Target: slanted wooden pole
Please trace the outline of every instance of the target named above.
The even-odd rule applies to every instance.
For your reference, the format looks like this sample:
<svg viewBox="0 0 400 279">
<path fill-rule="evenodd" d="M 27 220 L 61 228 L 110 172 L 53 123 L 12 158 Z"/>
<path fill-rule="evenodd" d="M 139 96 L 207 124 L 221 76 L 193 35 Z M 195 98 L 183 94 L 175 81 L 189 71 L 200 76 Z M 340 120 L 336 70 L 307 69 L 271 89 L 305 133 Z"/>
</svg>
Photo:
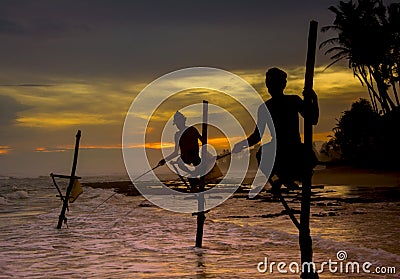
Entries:
<svg viewBox="0 0 400 279">
<path fill-rule="evenodd" d="M 76 140 L 74 154 L 73 163 L 70 178 L 69 184 L 67 188 L 63 203 L 62 209 L 60 214 L 58 222 L 57 229 L 61 229 L 63 221 L 65 220 L 65 213 L 68 206 L 69 197 L 74 184 L 76 168 L 77 164 L 78 157 L 79 145 L 81 135 L 81 131 L 79 129 L 76 135 Z"/>
<path fill-rule="evenodd" d="M 311 263 L 313 258 L 312 241 L 310 233 L 310 209 L 311 191 L 312 169 L 307 169 L 307 172 L 302 183 L 302 189 L 301 212 L 300 219 L 299 242 L 301 253 L 301 263 Z M 313 89 L 313 81 L 315 61 L 317 34 L 318 22 L 312 20 L 310 23 L 308 38 L 308 45 L 306 62 L 305 83 L 304 87 L 305 91 Z M 311 109 L 312 101 L 309 94 L 305 94 L 304 97 L 305 108 L 304 127 L 304 138 L 306 167 L 311 166 L 312 143 L 313 139 L 312 138 L 313 134 Z M 305 279 L 314 278 L 318 278 L 317 274 L 307 268 L 303 272 L 301 277 Z"/>
<path fill-rule="evenodd" d="M 202 248 L 203 233 L 205 218 L 204 206 L 205 206 L 204 194 L 205 186 L 205 173 L 200 179 L 199 191 L 198 196 L 198 203 L 197 222 L 196 243 L 196 247 Z M 207 144 L 208 132 L 207 126 L 208 120 L 208 101 L 203 100 L 203 110 L 202 131 L 203 145 Z M 207 152 L 205 148 L 203 148 L 202 153 L 202 157 L 204 169 L 206 169 L 206 164 L 205 159 L 206 161 Z"/>
</svg>

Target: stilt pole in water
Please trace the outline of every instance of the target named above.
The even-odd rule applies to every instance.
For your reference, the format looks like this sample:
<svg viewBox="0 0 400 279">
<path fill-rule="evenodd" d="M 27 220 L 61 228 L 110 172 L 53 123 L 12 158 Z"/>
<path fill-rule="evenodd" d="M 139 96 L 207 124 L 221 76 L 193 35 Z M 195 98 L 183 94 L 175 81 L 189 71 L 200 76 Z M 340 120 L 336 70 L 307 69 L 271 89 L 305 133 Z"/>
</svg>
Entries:
<svg viewBox="0 0 400 279">
<path fill-rule="evenodd" d="M 200 179 L 199 191 L 198 196 L 198 203 L 197 222 L 196 243 L 196 247 L 202 248 L 203 233 L 205 218 L 204 206 L 205 206 L 204 196 L 205 184 L 205 173 Z M 208 133 L 208 129 L 207 125 L 208 121 L 208 101 L 203 100 L 203 110 L 202 131 L 203 145 L 207 144 Z M 206 149 L 203 148 L 202 153 L 202 160 L 206 160 Z M 202 162 L 202 165 L 206 168 L 205 162 Z"/>
<path fill-rule="evenodd" d="M 302 264 L 306 262 L 311 263 L 313 258 L 312 241 L 310 233 L 310 207 L 311 191 L 312 169 L 307 169 L 307 172 L 302 183 L 302 189 L 301 212 L 300 219 L 299 242 L 301 253 L 301 260 Z M 315 61 L 317 34 L 318 22 L 314 21 L 311 21 L 308 37 L 308 45 L 306 62 L 305 83 L 304 90 L 312 90 L 313 86 L 313 81 Z M 311 161 L 313 134 L 311 108 L 312 101 L 309 94 L 305 94 L 304 97 L 305 108 L 304 127 L 304 138 L 306 166 L 311 166 Z M 302 277 L 303 279 L 318 278 L 318 275 L 312 270 L 303 270 Z"/>
<path fill-rule="evenodd" d="M 66 191 L 66 195 L 64 197 L 62 209 L 59 218 L 58 222 L 57 229 L 61 229 L 63 221 L 67 218 L 65 218 L 65 213 L 68 206 L 69 197 L 75 181 L 75 175 L 77 163 L 79 147 L 79 144 L 81 135 L 81 131 L 79 129 L 76 135 L 76 140 L 74 154 L 73 163 L 70 178 L 69 184 Z"/>
</svg>

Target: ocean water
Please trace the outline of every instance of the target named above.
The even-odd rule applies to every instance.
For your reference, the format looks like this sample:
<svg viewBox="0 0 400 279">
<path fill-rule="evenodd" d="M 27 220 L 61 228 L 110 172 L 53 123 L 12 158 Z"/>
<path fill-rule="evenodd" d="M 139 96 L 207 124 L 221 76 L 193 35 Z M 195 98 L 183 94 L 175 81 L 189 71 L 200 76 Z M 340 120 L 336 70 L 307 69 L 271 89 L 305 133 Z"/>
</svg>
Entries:
<svg viewBox="0 0 400 279">
<path fill-rule="evenodd" d="M 94 211 L 92 210 L 113 193 L 111 189 L 84 188 L 84 193 L 71 205 L 68 215 L 68 228 L 56 229 L 61 203 L 49 177 L 31 178 L 0 178 L 0 278 L 299 278 L 299 274 L 292 273 L 288 267 L 291 262 L 300 263 L 297 229 L 286 215 L 280 214 L 284 208 L 279 202 L 271 200 L 266 192 L 256 199 L 246 199 L 246 194 L 237 194 L 207 214 L 204 231 L 203 248 L 195 248 L 196 218 L 188 214 L 173 213 L 157 207 L 140 196 L 126 196 L 118 194 Z M 378 268 L 396 267 L 396 274 L 386 274 L 330 272 L 326 267 L 319 278 L 400 278 L 400 201 L 398 187 L 353 187 L 342 185 L 326 186 L 322 189 L 314 189 L 312 206 L 311 229 L 314 251 L 314 261 L 319 269 L 321 262 L 337 261 L 337 267 L 348 262 L 371 263 L 369 270 L 373 272 Z M 257 266 L 264 268 L 265 257 L 270 262 L 286 262 L 286 273 L 280 273 L 275 266 L 264 273 L 258 271 Z M 288 196 L 289 205 L 296 209 L 301 209 L 295 192 Z M 121 179 L 116 177 L 90 177 L 82 181 L 108 181 Z M 340 251 L 347 252 L 347 259 L 339 261 L 336 254 Z"/>
</svg>

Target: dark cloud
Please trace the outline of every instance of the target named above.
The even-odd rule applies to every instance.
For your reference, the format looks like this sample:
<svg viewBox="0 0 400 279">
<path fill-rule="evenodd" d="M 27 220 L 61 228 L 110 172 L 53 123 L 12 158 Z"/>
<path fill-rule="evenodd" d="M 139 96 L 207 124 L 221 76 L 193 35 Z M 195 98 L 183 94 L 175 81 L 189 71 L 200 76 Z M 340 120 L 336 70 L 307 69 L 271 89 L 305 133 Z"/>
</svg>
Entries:
<svg viewBox="0 0 400 279">
<path fill-rule="evenodd" d="M 284 24 L 285 18 L 303 16 L 306 12 L 312 14 L 321 7 L 327 7 L 336 1 L 328 0 L 318 1 L 308 0 L 298 1 L 292 0 L 270 1 L 254 0 L 244 1 L 240 0 L 218 1 L 208 0 L 198 1 L 176 0 L 165 1 L 161 0 L 112 1 L 102 0 L 74 1 L 54 1 L 48 0 L 26 1 L 2 1 L 0 15 L 23 19 L 48 18 L 58 23 L 62 19 L 74 22 L 108 23 L 112 22 L 125 23 L 129 22 L 158 24 L 163 23 L 208 24 L 224 23 L 229 24 L 242 24 L 266 22 L 270 19 L 282 19 L 278 22 Z"/>
<path fill-rule="evenodd" d="M 57 21 L 51 18 L 42 17 L 29 20 L 30 19 L 18 20 L 14 20 L 0 19 L 0 34 L 4 35 L 21 36 L 29 39 L 34 38 L 58 38 L 62 36 L 68 36 L 73 34 L 77 34 L 84 33 L 88 32 L 90 28 L 83 24 L 71 24 L 61 19 Z"/>
<path fill-rule="evenodd" d="M 20 36 L 5 37 L 6 44 L 0 46 L 1 69 L 42 73 L 44 75 L 53 74 L 83 78 L 95 75 L 106 76 L 131 76 L 140 79 L 147 77 L 153 78 L 169 71 L 192 66 L 212 66 L 230 70 L 263 68 L 269 65 L 293 65 L 304 64 L 308 21 L 313 18 L 319 19 L 321 26 L 331 23 L 333 17 L 327 9 L 335 0 L 311 1 L 296 1 L 292 0 L 270 1 L 251 0 L 247 1 L 154 1 L 93 1 L 4 1 L 0 3 L 0 17 L 6 20 L 5 30 L 20 32 Z"/>
<path fill-rule="evenodd" d="M 1 19 L 0 17 L 0 34 L 20 34 L 24 33 L 24 29 L 23 26 L 22 26 L 16 22 L 10 21 L 11 20 Z"/>
<path fill-rule="evenodd" d="M 17 113 L 26 109 L 30 108 L 29 106 L 21 104 L 13 98 L 9 96 L 1 95 L 0 96 L 0 126 L 7 126 L 14 123 L 17 117 Z"/>
</svg>

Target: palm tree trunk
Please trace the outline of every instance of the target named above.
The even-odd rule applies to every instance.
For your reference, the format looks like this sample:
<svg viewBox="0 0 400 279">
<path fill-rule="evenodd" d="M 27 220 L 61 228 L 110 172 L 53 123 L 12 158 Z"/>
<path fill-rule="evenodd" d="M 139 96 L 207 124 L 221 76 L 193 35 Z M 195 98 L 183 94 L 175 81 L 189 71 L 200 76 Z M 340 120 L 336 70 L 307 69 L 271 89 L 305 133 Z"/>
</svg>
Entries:
<svg viewBox="0 0 400 279">
<path fill-rule="evenodd" d="M 382 101 L 381 95 L 380 97 L 374 88 L 372 78 L 370 83 L 367 76 L 367 72 L 360 66 L 357 66 L 357 70 L 359 70 L 355 72 L 355 74 L 361 82 L 366 84 L 368 89 L 369 89 L 376 101 L 377 99 L 380 104 L 383 112 L 383 113 L 387 113 L 385 112 L 389 111 L 389 107 L 385 103 L 383 99 Z"/>
<path fill-rule="evenodd" d="M 396 107 L 394 103 L 389 96 L 387 91 L 387 87 L 381 74 L 378 69 L 380 68 L 378 67 L 368 66 L 368 68 L 372 75 L 377 85 L 377 87 L 379 94 L 384 102 L 388 112 L 392 110 Z"/>
<path fill-rule="evenodd" d="M 393 90 L 393 91 L 398 108 L 400 105 L 399 99 L 396 87 L 396 83 L 393 80 L 393 76 L 390 78 L 392 79 L 391 83 Z"/>
<path fill-rule="evenodd" d="M 369 91 L 370 98 L 372 102 L 372 103 L 375 113 L 379 114 L 378 107 L 376 101 L 375 95 L 374 94 L 371 98 L 371 90 L 372 89 L 368 88 L 368 93 Z M 373 88 L 373 83 L 371 74 L 369 73 L 370 82 L 371 82 Z"/>
<path fill-rule="evenodd" d="M 373 109 L 375 113 L 378 113 L 378 109 L 376 103 L 376 101 L 374 97 L 371 93 L 371 91 L 368 87 L 368 92 L 371 102 Z"/>
</svg>

